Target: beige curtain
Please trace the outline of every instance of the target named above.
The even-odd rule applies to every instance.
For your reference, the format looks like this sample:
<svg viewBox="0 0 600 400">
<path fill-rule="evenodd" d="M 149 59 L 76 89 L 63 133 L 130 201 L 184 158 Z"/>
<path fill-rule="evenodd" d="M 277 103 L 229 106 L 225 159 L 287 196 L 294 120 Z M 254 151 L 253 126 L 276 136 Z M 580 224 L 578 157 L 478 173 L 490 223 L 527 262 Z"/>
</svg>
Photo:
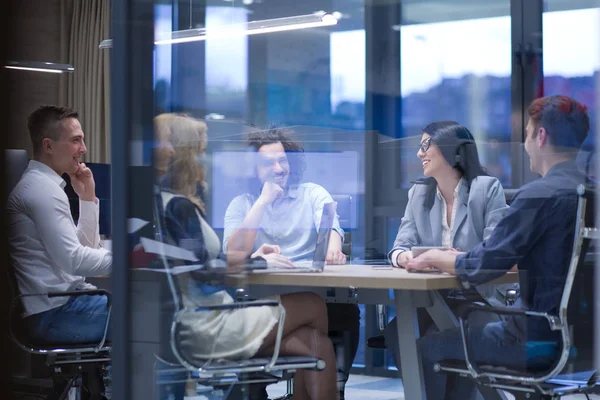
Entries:
<svg viewBox="0 0 600 400">
<path fill-rule="evenodd" d="M 68 43 L 67 54 L 68 62 L 74 66 L 75 72 L 66 76 L 61 96 L 61 103 L 78 110 L 85 137 L 88 151 L 84 158 L 87 162 L 110 163 L 110 95 L 109 58 L 110 50 L 102 50 L 97 47 L 103 39 L 109 38 L 110 14 L 109 0 L 62 0 L 63 18 L 62 32 L 66 40 L 62 43 Z"/>
</svg>

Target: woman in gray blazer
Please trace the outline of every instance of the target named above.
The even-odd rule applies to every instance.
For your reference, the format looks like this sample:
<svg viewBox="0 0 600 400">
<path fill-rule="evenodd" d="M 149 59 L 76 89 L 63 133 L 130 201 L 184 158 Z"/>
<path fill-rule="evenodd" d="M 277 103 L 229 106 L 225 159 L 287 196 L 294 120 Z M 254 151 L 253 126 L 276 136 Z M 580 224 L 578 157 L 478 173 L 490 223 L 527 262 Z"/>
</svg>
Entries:
<svg viewBox="0 0 600 400">
<path fill-rule="evenodd" d="M 416 181 L 415 185 L 409 191 L 407 207 L 393 247 L 388 256 L 394 266 L 403 267 L 412 257 L 411 248 L 415 246 L 440 246 L 467 251 L 488 237 L 497 223 L 502 218 L 507 207 L 503 189 L 498 179 L 488 176 L 480 163 L 474 139 L 468 129 L 458 123 L 449 121 L 431 123 L 424 129 L 417 155 L 422 161 L 424 177 Z"/>
<path fill-rule="evenodd" d="M 480 163 L 474 138 L 467 128 L 453 121 L 442 121 L 429 124 L 423 131 L 417 154 L 422 162 L 424 177 L 415 182 L 408 195 L 408 203 L 393 247 L 387 255 L 393 266 L 403 268 L 412 258 L 411 248 L 415 246 L 439 246 L 467 251 L 479 243 L 485 240 L 505 213 L 507 206 L 503 189 L 498 179 L 488 176 Z M 503 296 L 508 287 L 482 285 L 476 289 L 484 300 L 495 306 L 504 306 Z M 384 331 L 386 343 L 397 361 L 399 360 L 397 345 L 397 331 L 394 319 Z M 419 316 L 421 328 L 425 328 L 431 322 L 425 313 Z"/>
</svg>

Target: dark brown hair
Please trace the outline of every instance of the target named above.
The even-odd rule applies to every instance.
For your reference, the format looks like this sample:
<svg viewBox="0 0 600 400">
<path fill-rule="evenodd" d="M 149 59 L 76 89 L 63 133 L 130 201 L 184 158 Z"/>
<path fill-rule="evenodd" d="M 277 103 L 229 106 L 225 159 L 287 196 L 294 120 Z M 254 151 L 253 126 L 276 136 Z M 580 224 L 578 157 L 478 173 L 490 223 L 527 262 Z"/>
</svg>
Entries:
<svg viewBox="0 0 600 400">
<path fill-rule="evenodd" d="M 27 121 L 27 125 L 29 132 L 33 150 L 34 157 L 38 157 L 41 152 L 44 138 L 49 138 L 55 141 L 59 140 L 61 131 L 59 125 L 60 122 L 69 118 L 79 119 L 79 113 L 71 108 L 51 105 L 45 105 L 38 108 L 29 115 Z"/>
<path fill-rule="evenodd" d="M 290 177 L 289 184 L 298 184 L 301 180 L 306 166 L 304 158 L 304 149 L 301 143 L 296 139 L 293 131 L 287 128 L 279 127 L 271 127 L 265 130 L 255 131 L 248 133 L 247 138 L 247 142 L 251 149 L 258 152 L 262 146 L 275 143 L 281 143 L 287 156 L 290 167 Z"/>
</svg>

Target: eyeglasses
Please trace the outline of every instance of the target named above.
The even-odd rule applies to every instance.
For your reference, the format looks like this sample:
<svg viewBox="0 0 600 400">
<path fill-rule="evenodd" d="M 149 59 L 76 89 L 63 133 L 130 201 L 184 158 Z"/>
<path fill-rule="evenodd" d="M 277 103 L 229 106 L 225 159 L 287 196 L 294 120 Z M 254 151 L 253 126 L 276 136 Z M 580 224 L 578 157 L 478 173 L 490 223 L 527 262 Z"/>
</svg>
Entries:
<svg viewBox="0 0 600 400">
<path fill-rule="evenodd" d="M 418 150 L 419 150 L 424 153 L 429 149 L 431 142 L 432 138 L 425 138 L 418 146 Z"/>
</svg>

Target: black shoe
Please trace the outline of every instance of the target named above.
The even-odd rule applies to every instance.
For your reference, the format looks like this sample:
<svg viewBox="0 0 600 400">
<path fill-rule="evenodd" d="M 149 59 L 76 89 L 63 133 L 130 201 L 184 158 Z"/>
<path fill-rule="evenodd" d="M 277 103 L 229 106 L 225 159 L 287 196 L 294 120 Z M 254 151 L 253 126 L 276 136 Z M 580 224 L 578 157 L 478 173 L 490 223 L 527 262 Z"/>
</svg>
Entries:
<svg viewBox="0 0 600 400">
<path fill-rule="evenodd" d="M 370 348 L 376 348 L 385 349 L 386 347 L 385 339 L 384 335 L 381 334 L 367 339 L 367 346 Z"/>
</svg>

